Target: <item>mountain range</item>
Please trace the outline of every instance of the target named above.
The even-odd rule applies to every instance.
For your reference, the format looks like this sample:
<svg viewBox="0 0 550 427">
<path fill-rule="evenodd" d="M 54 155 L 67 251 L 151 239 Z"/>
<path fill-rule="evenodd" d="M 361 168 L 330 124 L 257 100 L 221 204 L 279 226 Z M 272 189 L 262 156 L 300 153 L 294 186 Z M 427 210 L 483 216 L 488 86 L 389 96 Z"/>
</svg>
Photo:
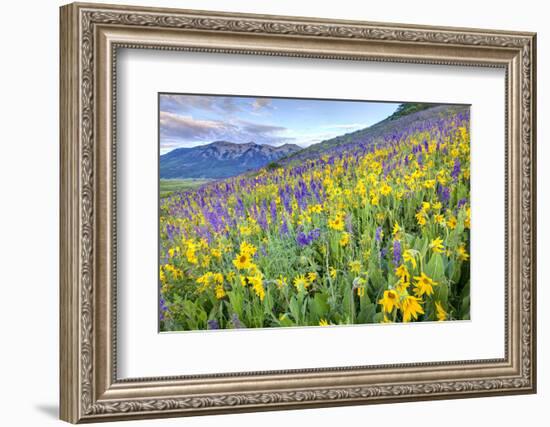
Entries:
<svg viewBox="0 0 550 427">
<path fill-rule="evenodd" d="M 278 146 L 262 145 L 252 142 L 240 144 L 224 141 L 217 141 L 206 145 L 187 148 L 179 148 L 160 156 L 160 178 L 164 179 L 185 178 L 207 178 L 216 179 L 229 177 L 260 168 L 300 150 L 299 145 L 289 144 Z"/>
</svg>

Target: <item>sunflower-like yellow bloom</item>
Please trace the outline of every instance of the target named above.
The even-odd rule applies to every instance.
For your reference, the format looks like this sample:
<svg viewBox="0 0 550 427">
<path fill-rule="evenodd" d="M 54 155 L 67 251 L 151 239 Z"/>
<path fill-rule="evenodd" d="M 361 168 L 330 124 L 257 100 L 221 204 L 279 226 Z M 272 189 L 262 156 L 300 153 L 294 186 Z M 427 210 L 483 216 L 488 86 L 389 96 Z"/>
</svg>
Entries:
<svg viewBox="0 0 550 427">
<path fill-rule="evenodd" d="M 399 301 L 399 297 L 396 291 L 392 289 L 384 291 L 383 297 L 377 302 L 382 305 L 383 312 L 387 313 L 391 313 L 394 308 L 399 307 L 400 303 Z"/>
<path fill-rule="evenodd" d="M 305 275 L 299 275 L 293 280 L 293 284 L 298 291 L 302 289 L 305 290 L 309 286 L 309 282 L 308 281 L 304 276 Z"/>
<path fill-rule="evenodd" d="M 395 236 L 401 231 L 401 227 L 399 225 L 397 221 L 396 220 L 392 231 L 393 236 Z"/>
<path fill-rule="evenodd" d="M 307 275 L 307 280 L 309 284 L 313 283 L 317 278 L 318 276 L 316 272 L 309 272 Z"/>
<path fill-rule="evenodd" d="M 256 247 L 246 242 L 242 242 L 240 246 L 240 250 L 241 254 L 246 254 L 250 256 L 251 256 L 255 255 L 256 251 Z"/>
<path fill-rule="evenodd" d="M 426 213 L 422 210 L 420 210 L 415 216 L 417 220 L 417 223 L 422 226 L 426 224 Z"/>
<path fill-rule="evenodd" d="M 469 254 L 468 254 L 464 245 L 465 244 L 463 244 L 459 246 L 457 250 L 458 258 L 459 260 L 463 261 L 467 261 L 469 258 Z"/>
<path fill-rule="evenodd" d="M 402 283 L 406 283 L 410 281 L 410 274 L 407 268 L 404 264 L 403 264 L 396 268 L 395 273 Z"/>
<path fill-rule="evenodd" d="M 343 218 L 339 217 L 341 216 L 336 216 L 335 218 L 328 221 L 328 227 L 332 229 L 338 231 L 343 231 L 344 229 L 345 224 Z"/>
<path fill-rule="evenodd" d="M 344 232 L 339 242 L 340 246 L 344 247 L 347 246 L 350 240 L 350 234 L 346 232 Z"/>
<path fill-rule="evenodd" d="M 263 280 L 261 274 L 257 274 L 257 275 L 247 277 L 249 283 L 251 284 L 254 291 L 262 302 L 265 296 L 265 290 L 263 286 Z"/>
<path fill-rule="evenodd" d="M 381 186 L 380 191 L 380 193 L 385 196 L 390 194 L 392 192 L 392 188 L 386 183 L 385 183 Z"/>
<path fill-rule="evenodd" d="M 327 320 L 323 318 L 319 320 L 319 326 L 329 326 L 329 324 Z"/>
<path fill-rule="evenodd" d="M 219 284 L 215 286 L 215 296 L 217 299 L 221 299 L 225 297 L 226 295 L 226 293 L 223 287 L 223 285 Z"/>
<path fill-rule="evenodd" d="M 447 221 L 447 226 L 452 230 L 454 230 L 456 228 L 457 224 L 457 220 L 455 216 L 453 215 L 451 215 L 449 219 Z"/>
<path fill-rule="evenodd" d="M 413 269 L 416 268 L 417 264 L 414 253 L 413 251 L 409 249 L 410 250 L 406 250 L 403 255 L 403 258 L 405 262 L 409 262 L 412 265 Z"/>
<path fill-rule="evenodd" d="M 401 303 L 401 308 L 403 315 L 403 322 L 410 322 L 412 318 L 417 319 L 419 314 L 424 314 L 424 311 L 422 307 L 419 302 L 422 301 L 418 298 L 413 296 L 407 295 Z"/>
<path fill-rule="evenodd" d="M 429 296 L 433 294 L 433 286 L 439 285 L 428 276 L 423 272 L 422 272 L 420 276 L 413 277 L 416 281 L 415 285 L 414 292 L 417 297 L 420 297 L 425 294 Z"/>
<path fill-rule="evenodd" d="M 432 240 L 431 244 L 430 242 L 430 247 L 434 253 L 443 253 L 444 249 L 443 244 L 443 240 L 439 237 L 435 238 L 437 239 Z"/>
<path fill-rule="evenodd" d="M 250 269 L 253 265 L 251 261 L 251 255 L 248 253 L 242 253 L 241 251 L 241 253 L 237 255 L 235 259 L 234 258 L 233 263 L 237 269 L 241 270 L 246 269 Z"/>
</svg>

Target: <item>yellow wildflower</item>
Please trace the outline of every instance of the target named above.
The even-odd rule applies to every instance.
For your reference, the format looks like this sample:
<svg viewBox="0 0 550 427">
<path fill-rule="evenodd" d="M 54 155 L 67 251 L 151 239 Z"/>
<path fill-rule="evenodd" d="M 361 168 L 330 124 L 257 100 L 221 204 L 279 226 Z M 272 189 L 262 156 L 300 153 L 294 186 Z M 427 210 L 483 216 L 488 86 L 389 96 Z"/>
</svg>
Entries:
<svg viewBox="0 0 550 427">
<path fill-rule="evenodd" d="M 436 300 L 435 304 L 436 310 L 436 314 L 438 321 L 445 321 L 447 318 L 447 313 L 440 302 Z"/>
<path fill-rule="evenodd" d="M 426 215 L 424 211 L 422 210 L 420 210 L 415 216 L 417 220 L 418 224 L 422 226 L 426 224 Z"/>
<path fill-rule="evenodd" d="M 405 265 L 401 264 L 395 271 L 396 275 L 397 275 L 402 283 L 406 283 L 410 281 L 410 274 Z"/>
<path fill-rule="evenodd" d="M 197 264 L 198 260 L 196 254 L 196 245 L 192 242 L 190 240 L 187 244 L 186 257 L 189 263 L 193 264 Z"/>
<path fill-rule="evenodd" d="M 316 272 L 309 272 L 307 275 L 307 279 L 309 283 L 310 284 L 314 282 L 317 278 L 317 276 L 318 276 Z"/>
<path fill-rule="evenodd" d="M 426 189 L 430 189 L 435 187 L 436 181 L 435 179 L 430 179 L 432 180 L 426 180 L 423 185 Z"/>
<path fill-rule="evenodd" d="M 401 230 L 401 227 L 399 225 L 397 221 L 395 221 L 392 233 L 394 235 L 392 236 L 396 236 Z"/>
<path fill-rule="evenodd" d="M 385 196 L 389 195 L 392 191 L 392 188 L 387 183 L 383 183 L 383 184 L 380 189 L 380 193 Z"/>
<path fill-rule="evenodd" d="M 308 209 L 310 213 L 316 213 L 318 214 L 322 212 L 323 208 L 321 204 L 317 204 L 310 206 Z"/>
<path fill-rule="evenodd" d="M 215 286 L 215 296 L 217 299 L 221 299 L 225 297 L 226 295 L 226 293 L 223 287 L 223 285 L 219 284 Z"/>
<path fill-rule="evenodd" d="M 469 258 L 469 254 L 468 254 L 464 245 L 465 244 L 463 244 L 459 246 L 457 250 L 458 258 L 459 260 L 463 261 L 467 261 Z"/>
<path fill-rule="evenodd" d="M 250 254 L 246 253 L 239 253 L 233 261 L 233 263 L 237 269 L 250 269 L 253 265 L 251 261 L 251 257 Z"/>
<path fill-rule="evenodd" d="M 416 281 L 415 285 L 414 292 L 417 297 L 420 297 L 425 294 L 429 296 L 433 294 L 433 286 L 438 285 L 438 283 L 434 281 L 428 276 L 423 272 L 422 272 L 420 276 L 413 277 Z"/>
<path fill-rule="evenodd" d="M 437 239 L 432 240 L 429 246 L 435 254 L 436 253 L 443 253 L 444 249 L 443 244 L 442 245 L 443 241 L 440 237 L 435 238 Z"/>
<path fill-rule="evenodd" d="M 359 273 L 361 270 L 361 265 L 360 261 L 355 260 L 348 263 L 349 266 L 351 271 L 354 273 Z"/>
<path fill-rule="evenodd" d="M 246 254 L 250 256 L 251 256 L 255 255 L 256 251 L 256 247 L 246 242 L 242 242 L 240 246 L 240 250 L 241 254 Z"/>
<path fill-rule="evenodd" d="M 340 246 L 344 247 L 347 246 L 350 240 L 350 236 L 349 233 L 345 232 L 343 232 L 342 237 L 341 237 L 339 242 Z"/>
<path fill-rule="evenodd" d="M 212 250 L 211 248 L 211 255 L 216 258 L 219 259 L 221 258 L 222 254 L 221 250 L 217 248 L 213 248 Z"/>
<path fill-rule="evenodd" d="M 223 274 L 221 273 L 214 273 L 212 277 L 214 282 L 220 285 L 223 284 Z"/>
<path fill-rule="evenodd" d="M 309 283 L 308 280 L 303 276 L 305 275 L 299 275 L 293 280 L 293 284 L 298 291 L 307 289 L 308 285 L 309 287 Z"/>
<path fill-rule="evenodd" d="M 333 267 L 330 267 L 329 270 L 329 274 L 332 279 L 334 279 L 335 278 L 337 274 L 337 270 Z"/>
<path fill-rule="evenodd" d="M 404 261 L 407 262 L 411 263 L 412 267 L 415 268 L 416 268 L 417 264 L 414 253 L 413 251 L 409 249 L 404 252 L 403 257 Z"/>
<path fill-rule="evenodd" d="M 287 286 L 287 279 L 281 275 L 280 275 L 278 279 L 275 280 L 276 286 L 280 289 Z"/>
<path fill-rule="evenodd" d="M 344 229 L 345 224 L 343 218 L 339 215 L 338 215 L 333 219 L 329 220 L 328 223 L 329 228 L 330 228 L 337 231 L 343 231 Z"/>
<path fill-rule="evenodd" d="M 252 234 L 252 230 L 250 226 L 246 225 L 242 225 L 241 227 L 240 225 L 240 231 L 241 235 L 246 236 L 248 236 Z"/>
<path fill-rule="evenodd" d="M 319 320 L 319 326 L 329 326 L 329 324 L 327 320 L 323 318 Z"/>
<path fill-rule="evenodd" d="M 447 226 L 452 230 L 456 228 L 457 224 L 457 220 L 455 216 L 453 215 L 451 215 L 449 219 L 447 221 Z"/>
<path fill-rule="evenodd" d="M 261 273 L 256 275 L 247 277 L 248 282 L 252 285 L 254 291 L 262 302 L 265 296 L 265 290 L 263 286 L 263 282 Z"/>
<path fill-rule="evenodd" d="M 382 307 L 384 312 L 391 313 L 395 307 L 399 307 L 400 303 L 399 302 L 399 298 L 397 292 L 391 289 L 384 291 L 383 297 L 378 302 Z"/>
<path fill-rule="evenodd" d="M 424 311 L 419 303 L 420 299 L 416 297 L 408 295 L 404 299 L 401 304 L 401 309 L 403 313 L 403 322 L 409 322 L 412 318 L 417 319 L 419 314 L 424 314 Z"/>
<path fill-rule="evenodd" d="M 177 247 L 173 248 L 170 248 L 168 252 L 170 258 L 174 257 L 175 255 L 179 253 L 179 248 Z"/>
</svg>

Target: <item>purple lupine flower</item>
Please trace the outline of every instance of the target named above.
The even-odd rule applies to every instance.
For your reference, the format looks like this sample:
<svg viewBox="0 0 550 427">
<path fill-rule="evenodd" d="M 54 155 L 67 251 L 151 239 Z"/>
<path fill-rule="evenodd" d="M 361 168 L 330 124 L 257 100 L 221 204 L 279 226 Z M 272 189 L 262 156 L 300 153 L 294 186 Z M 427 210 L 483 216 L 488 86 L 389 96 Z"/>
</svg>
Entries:
<svg viewBox="0 0 550 427">
<path fill-rule="evenodd" d="M 457 180 L 459 175 L 460 175 L 461 169 L 460 159 L 455 159 L 453 170 L 451 174 L 452 178 L 456 181 Z"/>
<path fill-rule="evenodd" d="M 308 236 L 303 232 L 299 232 L 296 237 L 296 241 L 301 247 L 309 245 L 310 241 Z"/>
<path fill-rule="evenodd" d="M 320 236 L 320 230 L 319 228 L 315 228 L 308 233 L 308 237 L 310 240 L 310 242 L 317 240 Z"/>
<path fill-rule="evenodd" d="M 380 226 L 376 228 L 375 238 L 376 242 L 380 242 L 381 241 L 382 233 L 382 227 Z"/>
<path fill-rule="evenodd" d="M 460 199 L 457 206 L 458 208 L 459 209 L 463 207 L 467 202 L 467 198 L 462 198 L 464 199 Z"/>
<path fill-rule="evenodd" d="M 207 329 L 212 330 L 216 330 L 220 328 L 219 322 L 215 319 L 211 319 L 207 321 Z"/>
<path fill-rule="evenodd" d="M 277 209 L 275 200 L 271 200 L 270 207 L 271 219 L 272 217 L 272 222 L 275 223 L 277 219 Z"/>
<path fill-rule="evenodd" d="M 160 310 L 159 317 L 160 315 L 160 320 L 164 320 L 165 316 L 165 312 L 169 309 L 168 308 L 165 301 L 163 297 L 160 297 L 159 302 Z"/>
<path fill-rule="evenodd" d="M 258 223 L 264 231 L 265 230 L 266 230 L 268 226 L 267 221 L 266 213 L 266 209 L 265 200 L 264 203 L 261 208 L 259 215 L 257 219 Z"/>
<path fill-rule="evenodd" d="M 440 200 L 445 203 L 448 203 L 450 198 L 450 188 L 443 186 L 439 186 L 437 191 L 439 196 Z"/>
<path fill-rule="evenodd" d="M 387 248 L 385 247 L 380 250 L 380 256 L 381 258 L 385 258 L 387 254 Z"/>
<path fill-rule="evenodd" d="M 281 223 L 281 225 L 279 231 L 281 235 L 285 235 L 288 234 L 288 225 L 286 219 L 283 219 Z"/>
<path fill-rule="evenodd" d="M 395 265 L 399 264 L 399 263 L 401 259 L 401 245 L 399 240 L 394 240 L 393 247 L 393 260 Z"/>
</svg>

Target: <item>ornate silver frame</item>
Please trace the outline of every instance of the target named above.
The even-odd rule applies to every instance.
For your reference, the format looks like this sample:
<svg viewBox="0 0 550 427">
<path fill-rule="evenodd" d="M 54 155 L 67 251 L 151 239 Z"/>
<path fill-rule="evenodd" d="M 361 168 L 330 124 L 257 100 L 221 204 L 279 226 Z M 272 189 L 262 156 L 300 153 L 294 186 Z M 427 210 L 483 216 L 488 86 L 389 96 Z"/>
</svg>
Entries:
<svg viewBox="0 0 550 427">
<path fill-rule="evenodd" d="M 536 34 L 526 33 L 347 21 L 89 4 L 73 4 L 61 7 L 61 36 L 60 133 L 61 137 L 60 270 L 60 351 L 61 419 L 74 423 L 82 422 L 299 408 L 527 393 L 536 391 L 536 211 L 535 128 Z M 115 152 L 116 52 L 119 47 L 325 58 L 336 59 L 501 67 L 506 70 L 506 177 L 506 249 L 506 338 L 504 359 L 283 371 L 166 378 L 116 379 L 116 219 Z"/>
</svg>

